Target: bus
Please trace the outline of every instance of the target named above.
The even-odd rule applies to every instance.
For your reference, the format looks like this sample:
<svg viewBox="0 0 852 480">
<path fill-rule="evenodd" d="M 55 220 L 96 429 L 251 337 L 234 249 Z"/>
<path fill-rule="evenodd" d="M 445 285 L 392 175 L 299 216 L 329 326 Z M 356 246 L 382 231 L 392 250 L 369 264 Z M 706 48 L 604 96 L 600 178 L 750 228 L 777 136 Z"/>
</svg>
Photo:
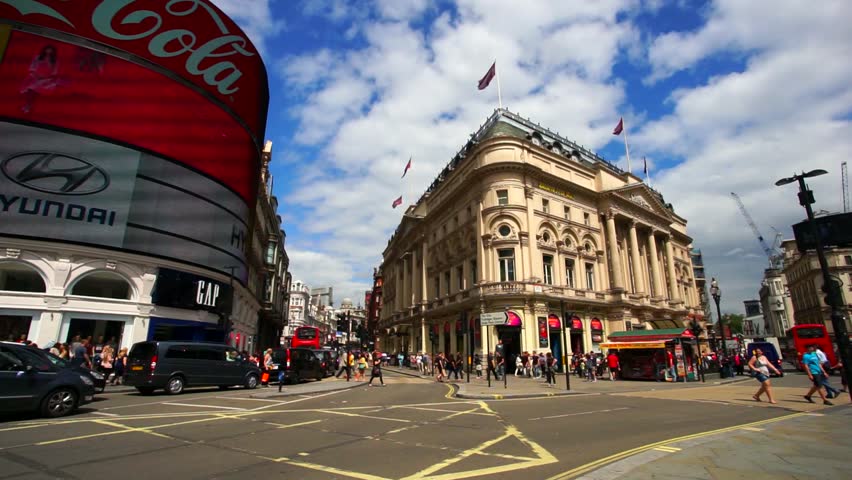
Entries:
<svg viewBox="0 0 852 480">
<path fill-rule="evenodd" d="M 315 349 L 321 349 L 321 333 L 318 327 L 302 326 L 296 328 L 290 344 L 291 347 L 305 347 Z"/>
<path fill-rule="evenodd" d="M 795 366 L 797 370 L 803 370 L 801 360 L 809 345 L 814 344 L 818 346 L 825 354 L 831 366 L 837 365 L 837 361 L 832 344 L 825 326 L 820 324 L 805 324 L 801 325 L 796 325 L 786 331 L 786 343 L 783 354 L 786 360 Z"/>
</svg>

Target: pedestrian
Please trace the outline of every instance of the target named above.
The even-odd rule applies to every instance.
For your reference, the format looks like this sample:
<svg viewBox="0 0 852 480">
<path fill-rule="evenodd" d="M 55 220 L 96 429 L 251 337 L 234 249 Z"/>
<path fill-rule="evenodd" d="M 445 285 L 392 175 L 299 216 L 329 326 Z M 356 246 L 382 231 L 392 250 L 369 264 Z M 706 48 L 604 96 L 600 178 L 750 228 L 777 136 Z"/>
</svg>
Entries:
<svg viewBox="0 0 852 480">
<path fill-rule="evenodd" d="M 422 373 L 425 375 L 431 375 L 432 373 L 432 369 L 430 368 L 433 364 L 433 363 L 432 359 L 428 353 L 424 352 L 422 359 L 424 372 Z"/>
<path fill-rule="evenodd" d="M 827 374 L 831 370 L 831 366 L 826 354 L 825 354 L 818 345 L 816 348 L 816 353 L 819 358 L 820 363 Z"/>
<path fill-rule="evenodd" d="M 497 366 L 496 361 L 493 354 L 489 353 L 487 357 L 487 376 L 490 377 L 493 373 L 495 380 L 499 381 L 499 376 L 496 368 Z"/>
<path fill-rule="evenodd" d="M 531 377 L 535 379 L 540 378 L 539 355 L 537 351 L 533 351 L 531 359 L 532 364 L 531 365 Z"/>
<path fill-rule="evenodd" d="M 262 374 L 261 381 L 262 386 L 269 387 L 269 378 L 274 365 L 274 362 L 272 354 L 273 351 L 272 348 L 268 348 L 264 353 L 263 360 Z M 280 381 L 279 386 L 280 388 Z"/>
<path fill-rule="evenodd" d="M 848 392 L 848 386 L 842 361 L 838 361 L 838 363 L 832 367 L 838 372 L 840 376 L 842 385 L 841 392 Z"/>
<path fill-rule="evenodd" d="M 114 368 L 114 352 L 112 347 L 108 345 L 105 345 L 101 353 L 101 359 L 100 370 L 103 375 L 105 379 L 109 380 L 113 372 Z"/>
<path fill-rule="evenodd" d="M 609 373 L 610 381 L 615 381 L 617 374 L 620 370 L 620 363 L 617 355 L 615 350 L 610 350 L 607 358 L 607 362 Z"/>
<path fill-rule="evenodd" d="M 515 376 L 518 377 L 523 371 L 523 364 L 522 357 L 519 355 L 515 357 Z"/>
<path fill-rule="evenodd" d="M 57 347 L 59 352 L 57 356 L 65 360 L 69 360 L 70 356 L 69 351 L 67 344 L 63 343 L 58 343 Z"/>
<path fill-rule="evenodd" d="M 126 369 L 127 357 L 128 349 L 125 347 L 120 349 L 114 363 L 114 375 L 111 382 L 114 385 L 118 384 L 119 385 L 123 384 Z"/>
<path fill-rule="evenodd" d="M 481 357 L 478 353 L 474 357 L 474 362 L 476 374 L 476 378 L 481 379 L 482 377 L 482 372 L 483 368 L 482 365 Z"/>
<path fill-rule="evenodd" d="M 366 370 L 368 366 L 368 362 L 367 361 L 364 353 L 363 352 L 359 355 L 357 367 L 358 367 L 356 377 L 356 381 L 366 381 Z"/>
<path fill-rule="evenodd" d="M 824 405 L 834 405 L 826 397 L 822 390 L 823 384 L 823 377 L 827 376 L 825 371 L 816 352 L 816 346 L 812 344 L 808 346 L 808 352 L 803 356 L 802 360 L 805 370 L 813 384 L 808 392 L 804 397 L 809 403 L 814 403 L 812 396 L 815 392 L 819 394 L 823 401 Z"/>
<path fill-rule="evenodd" d="M 59 351 L 59 346 L 60 344 L 54 342 L 50 342 L 47 347 L 49 348 L 49 353 L 50 353 L 58 357 L 60 352 Z"/>
<path fill-rule="evenodd" d="M 422 375 L 423 373 L 423 369 L 422 354 L 418 352 L 418 353 L 415 358 L 416 365 L 419 373 Z"/>
<path fill-rule="evenodd" d="M 766 393 L 769 403 L 773 404 L 777 403 L 774 398 L 771 387 L 771 383 L 769 375 L 769 369 L 772 369 L 776 374 L 780 374 L 776 367 L 771 363 L 763 353 L 761 349 L 757 348 L 754 352 L 752 359 L 748 362 L 748 366 L 752 374 L 761 385 L 759 389 L 753 397 L 756 401 L 760 402 L 762 394 Z"/>
<path fill-rule="evenodd" d="M 462 356 L 458 351 L 455 358 L 455 379 L 460 380 L 464 375 L 464 361 Z"/>
<path fill-rule="evenodd" d="M 444 378 L 445 378 L 446 360 L 442 351 L 435 356 L 434 361 L 434 368 L 436 380 L 437 381 L 442 383 Z"/>
<path fill-rule="evenodd" d="M 597 359 L 594 353 L 587 354 L 586 367 L 588 378 L 587 380 L 593 383 L 597 382 Z"/>
<path fill-rule="evenodd" d="M 403 352 L 399 352 L 397 356 L 398 361 L 398 365 L 400 368 L 404 367 L 404 360 L 405 356 Z"/>
<path fill-rule="evenodd" d="M 547 352 L 545 359 L 545 369 L 546 383 L 549 387 L 555 385 L 555 374 L 556 358 L 552 356 L 552 352 Z"/>
<path fill-rule="evenodd" d="M 381 365 L 382 367 L 382 358 L 380 353 L 376 351 L 373 355 L 373 365 L 371 371 L 371 377 L 368 384 L 369 388 L 373 386 L 372 383 L 374 378 L 378 377 L 382 386 L 384 386 Z"/>
<path fill-rule="evenodd" d="M 734 363 L 736 371 L 736 375 L 740 375 L 740 376 L 744 375 L 744 365 L 745 363 L 743 355 L 741 352 L 737 352 L 734 358 Z"/>
<path fill-rule="evenodd" d="M 87 352 L 87 348 L 88 340 L 83 338 L 77 345 L 77 346 L 73 351 L 73 355 L 72 364 L 76 366 L 83 366 L 92 369 L 92 363 L 90 358 Z"/>
<path fill-rule="evenodd" d="M 334 378 L 340 378 L 340 375 L 344 372 L 346 372 L 346 380 L 348 383 L 349 378 L 352 374 L 352 371 L 349 365 L 349 356 L 353 354 L 347 350 L 344 354 L 339 356 L 337 360 L 338 364 L 337 373 L 334 374 Z"/>
</svg>

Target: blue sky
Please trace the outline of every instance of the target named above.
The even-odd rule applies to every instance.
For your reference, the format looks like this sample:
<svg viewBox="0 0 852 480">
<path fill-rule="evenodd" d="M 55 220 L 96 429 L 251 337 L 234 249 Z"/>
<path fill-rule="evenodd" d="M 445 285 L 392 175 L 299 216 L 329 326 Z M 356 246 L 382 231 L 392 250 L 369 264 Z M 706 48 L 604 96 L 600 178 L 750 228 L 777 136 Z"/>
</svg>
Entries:
<svg viewBox="0 0 852 480">
<path fill-rule="evenodd" d="M 512 0 L 373 0 L 357 2 L 334 0 L 214 0 L 245 29 L 261 50 L 268 70 L 271 95 L 267 138 L 274 142 L 273 172 L 294 276 L 313 286 L 335 286 L 337 302 L 345 296 L 360 300 L 403 209 L 391 210 L 391 201 L 402 194 L 407 202 L 420 195 L 457 150 L 497 106 L 496 88 L 476 91 L 476 81 L 497 57 L 504 106 L 592 149 L 625 167 L 623 142 L 610 134 L 621 115 L 627 121 L 634 172 L 641 174 L 641 157 L 649 158 L 653 184 L 688 222 L 689 233 L 704 253 L 708 274 L 719 277 L 726 311 L 742 312 L 742 300 L 756 297 L 766 259 L 729 194 L 739 193 L 766 238 L 773 238 L 772 226 L 791 237 L 790 225 L 804 216 L 792 188 L 774 188 L 774 180 L 801 169 L 824 168 L 832 174 L 810 182 L 817 192 L 817 210 L 841 210 L 839 163 L 852 154 L 849 131 L 852 108 L 852 1 L 737 0 L 702 1 L 666 0 L 535 1 L 523 4 Z M 399 177 L 410 155 L 414 166 L 404 182 Z"/>
</svg>

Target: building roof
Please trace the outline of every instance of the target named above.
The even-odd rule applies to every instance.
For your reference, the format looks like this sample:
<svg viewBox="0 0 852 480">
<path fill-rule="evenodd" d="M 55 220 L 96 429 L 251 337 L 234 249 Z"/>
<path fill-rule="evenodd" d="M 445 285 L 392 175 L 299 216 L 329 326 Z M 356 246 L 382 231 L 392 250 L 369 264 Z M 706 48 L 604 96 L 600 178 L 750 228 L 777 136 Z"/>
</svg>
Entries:
<svg viewBox="0 0 852 480">
<path fill-rule="evenodd" d="M 667 340 L 682 337 L 693 337 L 692 333 L 687 328 L 674 328 L 672 329 L 638 330 L 614 332 L 608 335 L 608 339 L 620 341 L 638 341 L 661 340 Z"/>
</svg>

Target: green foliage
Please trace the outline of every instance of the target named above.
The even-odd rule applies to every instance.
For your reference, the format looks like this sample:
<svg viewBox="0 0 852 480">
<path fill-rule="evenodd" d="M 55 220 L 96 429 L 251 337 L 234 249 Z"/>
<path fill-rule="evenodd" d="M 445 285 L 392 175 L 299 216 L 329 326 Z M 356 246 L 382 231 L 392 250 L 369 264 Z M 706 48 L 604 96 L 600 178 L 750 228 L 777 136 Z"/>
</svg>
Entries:
<svg viewBox="0 0 852 480">
<path fill-rule="evenodd" d="M 725 324 L 730 326 L 732 334 L 739 334 L 743 333 L 743 323 L 745 316 L 741 314 L 723 314 Z"/>
</svg>

